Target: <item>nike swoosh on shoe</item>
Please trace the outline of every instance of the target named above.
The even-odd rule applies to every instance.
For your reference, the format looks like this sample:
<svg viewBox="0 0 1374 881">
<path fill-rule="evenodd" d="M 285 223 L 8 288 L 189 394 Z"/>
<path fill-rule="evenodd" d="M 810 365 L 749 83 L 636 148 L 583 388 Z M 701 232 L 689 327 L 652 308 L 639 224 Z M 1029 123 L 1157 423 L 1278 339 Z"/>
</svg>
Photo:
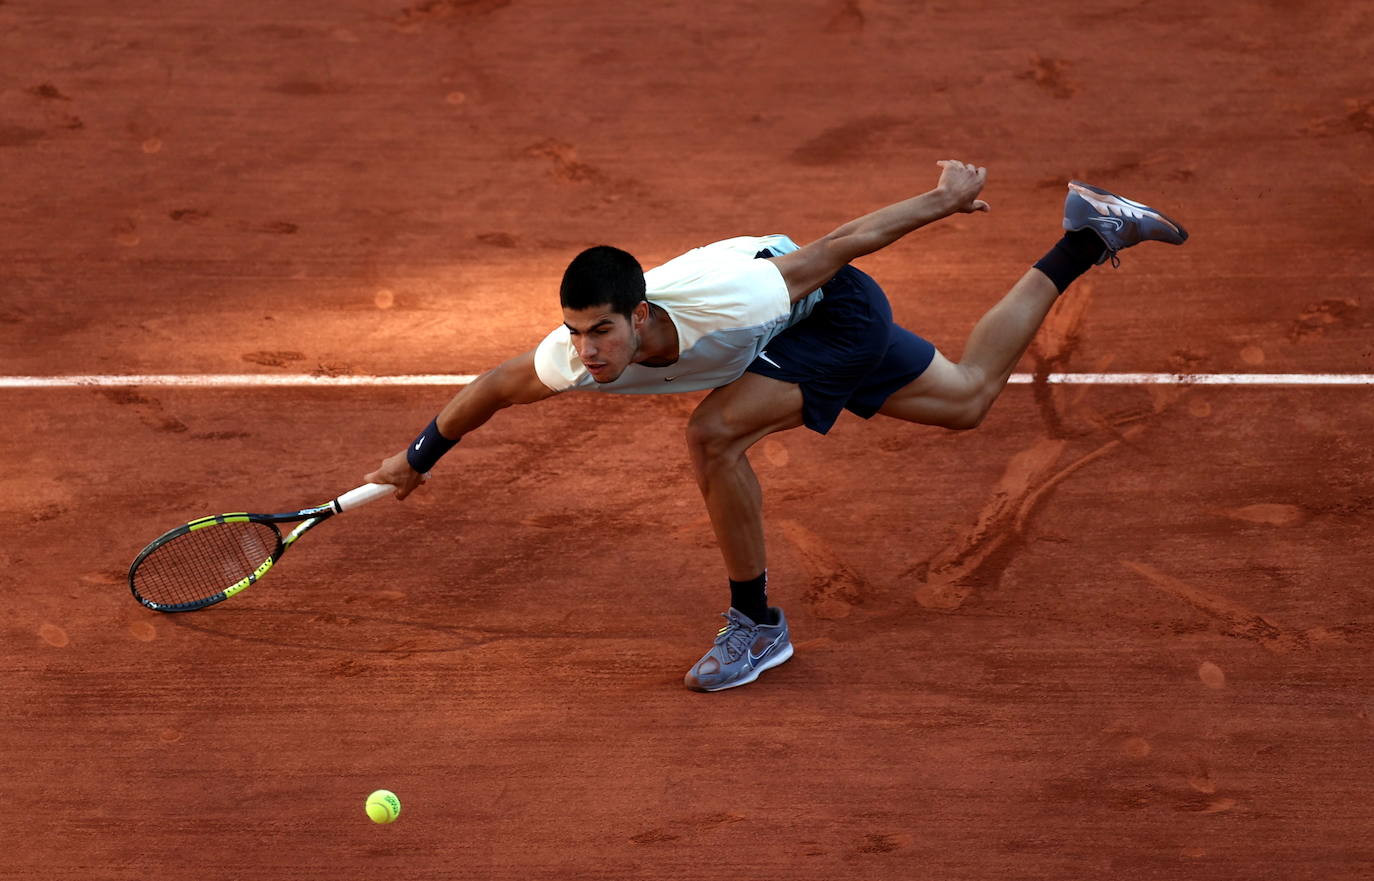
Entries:
<svg viewBox="0 0 1374 881">
<path fill-rule="evenodd" d="M 1136 219 L 1149 218 L 1165 225 L 1177 234 L 1182 234 L 1177 226 L 1162 215 L 1145 205 L 1119 196 L 1108 197 L 1083 187 L 1070 184 L 1069 188 L 1083 199 L 1100 214 L 1106 216 L 1114 215 L 1131 217 Z"/>
</svg>

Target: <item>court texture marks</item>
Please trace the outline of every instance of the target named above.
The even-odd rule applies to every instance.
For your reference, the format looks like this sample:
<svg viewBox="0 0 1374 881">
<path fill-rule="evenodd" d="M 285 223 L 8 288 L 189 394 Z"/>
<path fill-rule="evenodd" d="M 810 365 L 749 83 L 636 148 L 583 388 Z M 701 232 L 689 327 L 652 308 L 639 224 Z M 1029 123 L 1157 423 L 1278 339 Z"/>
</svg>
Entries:
<svg viewBox="0 0 1374 881">
<path fill-rule="evenodd" d="M 6 0 L 0 4 L 0 574 L 4 795 L 12 813 L 0 836 L 11 873 L 35 878 L 794 879 L 1363 879 L 1374 874 L 1372 526 L 1371 108 L 1374 11 L 1358 3 L 1009 4 L 829 0 L 709 5 L 513 0 L 129 0 Z M 827 438 L 799 430 L 768 437 L 751 455 L 765 492 L 773 598 L 789 611 L 797 655 L 750 686 L 709 696 L 683 690 L 681 674 L 707 648 L 727 599 L 720 562 L 686 456 L 682 430 L 699 396 L 568 396 L 505 411 L 448 455 L 423 491 L 342 515 L 312 532 L 259 584 L 201 614 L 155 615 L 129 597 L 125 571 L 142 545 L 174 524 L 219 511 L 293 509 L 338 495 L 409 440 L 471 376 L 531 347 L 560 320 L 555 291 L 564 265 L 586 245 L 615 243 L 652 265 L 724 236 L 784 232 L 801 241 L 933 185 L 944 157 L 988 166 L 990 214 L 949 218 L 860 263 L 887 289 L 897 318 L 956 358 L 973 323 L 1057 239 L 1065 181 L 1081 179 L 1161 207 L 1193 233 L 1184 248 L 1146 244 L 1091 272 L 1060 302 L 982 428 L 964 434 L 845 416 Z M 385 787 L 405 805 L 396 825 L 370 824 L 362 800 Z"/>
</svg>

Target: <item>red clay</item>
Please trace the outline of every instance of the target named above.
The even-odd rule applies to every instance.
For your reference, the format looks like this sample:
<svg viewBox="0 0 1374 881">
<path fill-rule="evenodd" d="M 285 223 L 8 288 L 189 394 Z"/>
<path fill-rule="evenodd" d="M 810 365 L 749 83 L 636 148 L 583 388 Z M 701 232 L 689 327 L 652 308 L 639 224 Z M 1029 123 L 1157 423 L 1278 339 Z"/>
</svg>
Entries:
<svg viewBox="0 0 1374 881">
<path fill-rule="evenodd" d="M 724 579 L 681 440 L 695 395 L 626 400 L 574 395 L 503 414 L 443 461 L 432 485 L 401 506 L 382 502 L 312 532 L 263 583 L 202 614 L 157 617 L 129 598 L 123 572 L 142 544 L 177 521 L 220 510 L 293 508 L 345 490 L 434 415 L 445 389 L 5 391 L 0 520 L 7 821 L 0 836 L 13 875 L 49 879 L 247 878 L 1062 878 L 1357 879 L 1374 873 L 1371 670 L 1371 423 L 1365 390 L 1057 388 L 1012 386 L 979 431 L 959 434 L 846 416 L 829 438 L 798 431 L 769 438 L 752 456 L 765 488 L 775 596 L 790 611 L 798 655 L 748 688 L 698 696 L 679 684 L 717 625 Z M 1360 4 L 1156 4 L 1112 7 L 768 2 L 728 7 L 468 0 L 261 3 L 8 0 L 0 5 L 0 173 L 0 373 L 475 372 L 532 345 L 558 318 L 554 293 L 563 264 L 586 243 L 614 242 L 651 264 L 725 235 L 782 231 L 802 240 L 934 183 L 937 158 L 958 157 L 989 166 L 991 215 L 950 219 L 862 263 L 889 291 L 898 317 L 954 357 L 976 317 L 1055 240 L 1064 180 L 1076 176 L 1164 206 L 1193 232 L 1187 247 L 1143 246 L 1074 287 L 1021 367 L 1027 370 L 1370 372 L 1370 154 L 1372 13 Z M 362 800 L 384 786 L 405 804 L 398 824 L 374 827 Z"/>
</svg>

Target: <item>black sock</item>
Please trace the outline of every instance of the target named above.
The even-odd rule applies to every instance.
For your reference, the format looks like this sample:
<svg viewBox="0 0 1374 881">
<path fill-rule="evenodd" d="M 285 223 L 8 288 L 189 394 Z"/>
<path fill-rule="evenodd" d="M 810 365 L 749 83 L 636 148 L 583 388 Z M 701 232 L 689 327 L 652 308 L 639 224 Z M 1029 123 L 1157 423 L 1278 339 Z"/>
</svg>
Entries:
<svg viewBox="0 0 1374 881">
<path fill-rule="evenodd" d="M 741 581 L 730 579 L 731 603 L 732 607 L 747 616 L 757 624 L 772 624 L 771 617 L 768 611 L 768 602 L 766 589 L 767 581 L 767 569 L 763 573 L 752 579 Z"/>
<path fill-rule="evenodd" d="M 1060 294 L 1076 279 L 1097 263 L 1105 250 L 1103 239 L 1089 228 L 1066 233 L 1033 267 L 1044 273 L 1055 285 Z"/>
</svg>

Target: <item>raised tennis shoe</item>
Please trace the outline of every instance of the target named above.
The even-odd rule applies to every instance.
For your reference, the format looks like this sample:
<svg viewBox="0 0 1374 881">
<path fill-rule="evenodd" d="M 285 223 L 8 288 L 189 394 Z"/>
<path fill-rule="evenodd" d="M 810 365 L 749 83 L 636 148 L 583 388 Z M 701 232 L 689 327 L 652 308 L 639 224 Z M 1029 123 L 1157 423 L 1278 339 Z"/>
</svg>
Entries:
<svg viewBox="0 0 1374 881">
<path fill-rule="evenodd" d="M 747 684 L 754 681 L 762 672 L 786 662 L 793 654 L 786 618 L 781 609 L 774 607 L 769 610 L 775 620 L 773 624 L 758 624 L 733 607 L 721 616 L 728 622 L 718 632 L 712 647 L 685 675 L 684 682 L 689 689 L 705 692 L 717 691 Z"/>
<path fill-rule="evenodd" d="M 1090 229 L 1103 240 L 1106 249 L 1095 263 L 1099 265 L 1110 259 L 1114 266 L 1119 265 L 1118 252 L 1144 241 L 1161 241 L 1180 246 L 1188 239 L 1188 233 L 1181 225 L 1156 209 L 1100 188 L 1071 180 L 1065 202 L 1063 226 L 1068 231 Z"/>
</svg>

